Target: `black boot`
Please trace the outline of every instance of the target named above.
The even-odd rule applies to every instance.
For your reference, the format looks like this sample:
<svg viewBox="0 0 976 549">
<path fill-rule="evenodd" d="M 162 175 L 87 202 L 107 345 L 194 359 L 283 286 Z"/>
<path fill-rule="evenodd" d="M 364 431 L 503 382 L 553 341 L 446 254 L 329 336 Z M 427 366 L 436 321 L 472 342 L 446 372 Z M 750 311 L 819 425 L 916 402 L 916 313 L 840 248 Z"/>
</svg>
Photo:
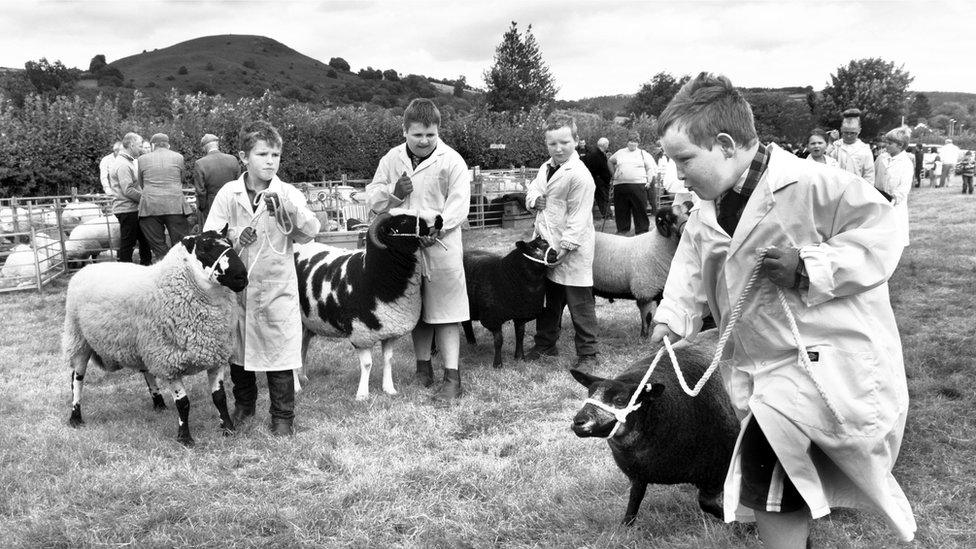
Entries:
<svg viewBox="0 0 976 549">
<path fill-rule="evenodd" d="M 273 435 L 280 436 L 289 436 L 293 434 L 293 427 L 295 400 L 294 371 L 290 370 L 272 371 L 267 372 L 269 392 L 271 424 L 270 428 Z"/>
<path fill-rule="evenodd" d="M 434 382 L 434 375 L 431 360 L 416 360 L 417 369 L 416 372 L 415 382 L 425 387 L 430 387 Z"/>
<path fill-rule="evenodd" d="M 450 401 L 459 398 L 463 395 L 463 391 L 460 380 L 459 369 L 449 369 L 445 368 L 443 382 L 437 393 L 434 394 L 432 398 L 439 401 Z"/>
<path fill-rule="evenodd" d="M 233 424 L 238 425 L 244 421 L 254 416 L 257 393 L 256 376 L 254 372 L 246 371 L 242 365 L 231 364 L 230 372 L 231 372 L 232 389 L 235 405 L 235 409 L 231 417 Z"/>
</svg>

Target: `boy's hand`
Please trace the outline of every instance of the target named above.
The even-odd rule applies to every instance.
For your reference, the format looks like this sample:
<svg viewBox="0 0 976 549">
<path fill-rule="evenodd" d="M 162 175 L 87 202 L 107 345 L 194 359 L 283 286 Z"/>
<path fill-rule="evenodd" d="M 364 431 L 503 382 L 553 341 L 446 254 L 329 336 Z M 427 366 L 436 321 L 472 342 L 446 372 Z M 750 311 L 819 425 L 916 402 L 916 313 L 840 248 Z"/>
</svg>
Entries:
<svg viewBox="0 0 976 549">
<path fill-rule="evenodd" d="M 683 338 L 671 330 L 666 324 L 658 323 L 654 327 L 650 337 L 650 343 L 655 344 L 662 343 L 665 336 L 667 336 L 672 345 Z"/>
<path fill-rule="evenodd" d="M 257 240 L 257 236 L 256 232 L 254 228 L 250 226 L 243 229 L 239 236 L 238 243 L 241 248 L 246 247 L 253 243 Z"/>
<path fill-rule="evenodd" d="M 419 236 L 420 247 L 425 248 L 432 246 L 437 243 L 437 238 L 439 237 L 440 231 L 435 229 L 431 229 L 428 236 Z"/>
<path fill-rule="evenodd" d="M 828 137 L 833 141 L 839 140 L 840 136 L 840 135 L 838 130 L 830 130 L 828 133 Z"/>
<path fill-rule="evenodd" d="M 274 213 L 280 204 L 280 199 L 276 193 L 272 192 L 266 192 L 263 196 L 267 209 L 270 213 Z"/>
<path fill-rule="evenodd" d="M 404 171 L 397 181 L 393 193 L 397 198 L 402 200 L 413 192 L 412 180 L 407 175 Z"/>
<path fill-rule="evenodd" d="M 799 250 L 795 248 L 781 249 L 775 247 L 771 247 L 767 249 L 762 266 L 762 273 L 776 285 L 787 288 L 795 288 L 799 286 L 800 275 L 798 270 L 801 260 L 799 254 Z"/>
<path fill-rule="evenodd" d="M 534 204 L 533 209 L 537 211 L 541 211 L 545 210 L 546 206 L 546 198 L 544 194 L 536 199 Z"/>
</svg>

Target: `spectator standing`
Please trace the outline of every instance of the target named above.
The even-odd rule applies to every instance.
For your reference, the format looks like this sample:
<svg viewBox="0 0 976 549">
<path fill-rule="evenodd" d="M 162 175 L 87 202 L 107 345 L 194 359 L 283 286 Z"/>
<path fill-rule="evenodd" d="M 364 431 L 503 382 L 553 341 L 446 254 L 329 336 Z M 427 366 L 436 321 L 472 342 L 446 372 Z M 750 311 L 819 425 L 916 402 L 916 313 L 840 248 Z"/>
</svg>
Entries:
<svg viewBox="0 0 976 549">
<path fill-rule="evenodd" d="M 976 174 L 976 164 L 972 151 L 966 151 L 962 159 L 957 166 L 958 170 L 962 177 L 963 182 L 962 187 L 962 194 L 973 194 L 973 179 Z"/>
<path fill-rule="evenodd" d="M 104 194 L 111 194 L 110 190 L 109 173 L 113 166 L 122 148 L 122 141 L 117 141 L 113 143 L 112 152 L 101 159 L 99 163 L 100 181 Z"/>
<path fill-rule="evenodd" d="M 232 155 L 224 153 L 219 150 L 219 138 L 212 134 L 206 134 L 201 139 L 200 144 L 205 155 L 194 162 L 193 175 L 197 204 L 197 212 L 201 227 L 207 216 L 214 197 L 223 185 L 238 178 L 241 172 L 239 160 Z"/>
<path fill-rule="evenodd" d="M 807 146 L 808 153 L 806 157 L 807 160 L 824 164 L 834 167 L 838 167 L 839 165 L 837 160 L 829 155 L 825 154 L 828 146 L 828 137 L 825 131 L 819 128 L 815 128 L 811 133 L 808 139 Z"/>
<path fill-rule="evenodd" d="M 138 171 L 142 194 L 138 210 L 142 232 L 149 241 L 156 261 L 162 260 L 171 246 L 180 241 L 189 231 L 186 215 L 192 211 L 182 192 L 182 182 L 185 163 L 182 155 L 169 149 L 169 143 L 167 134 L 157 133 L 150 138 L 153 152 L 141 156 L 138 163 Z M 170 245 L 165 241 L 168 232 Z"/>
<path fill-rule="evenodd" d="M 614 153 L 608 161 L 608 168 L 612 174 L 613 192 L 613 200 L 617 233 L 622 235 L 631 229 L 632 218 L 636 235 L 648 232 L 649 220 L 647 212 L 647 189 L 654 181 L 657 171 L 657 165 L 650 153 L 639 148 L 640 134 L 632 130 L 628 135 L 627 146 Z"/>
<path fill-rule="evenodd" d="M 581 158 L 584 164 L 593 178 L 595 186 L 594 200 L 601 215 L 605 220 L 611 217 L 609 201 L 610 191 L 610 183 L 612 176 L 608 166 L 608 160 L 604 149 L 609 145 L 609 141 L 604 138 L 600 138 L 596 147 L 589 147 Z M 601 142 L 605 143 L 604 148 L 599 147 Z"/>
<path fill-rule="evenodd" d="M 913 179 L 914 187 L 919 188 L 921 184 L 921 180 L 925 171 L 924 164 L 924 148 L 921 141 L 914 146 L 913 151 L 914 166 Z"/>
<path fill-rule="evenodd" d="M 876 162 L 875 170 L 876 176 L 876 188 L 884 194 L 894 207 L 896 216 L 899 226 L 899 236 L 904 247 L 909 245 L 909 236 L 908 196 L 912 184 L 913 160 L 906 150 L 910 137 L 910 133 L 907 127 L 900 127 L 885 133 L 885 151 L 880 154 Z"/>
<path fill-rule="evenodd" d="M 960 150 L 953 142 L 951 138 L 946 138 L 944 145 L 939 152 L 939 156 L 942 162 L 941 174 L 938 187 L 945 187 L 947 179 L 951 180 L 955 167 L 960 155 Z"/>
<path fill-rule="evenodd" d="M 142 194 L 137 172 L 137 158 L 141 155 L 143 139 L 140 135 L 130 132 L 125 135 L 120 143 L 121 148 L 109 171 L 109 186 L 108 193 L 113 197 L 112 211 L 119 223 L 120 237 L 120 247 L 117 254 L 118 262 L 132 262 L 133 251 L 137 242 L 139 247 L 139 257 L 141 265 L 149 265 L 152 261 L 151 248 L 140 227 L 138 210 Z"/>
<path fill-rule="evenodd" d="M 931 147 L 930 151 L 926 156 L 925 166 L 928 171 L 928 175 L 930 184 L 930 188 L 937 186 L 936 179 L 941 173 L 942 167 L 942 163 L 937 147 Z"/>
<path fill-rule="evenodd" d="M 840 168 L 859 176 L 874 186 L 874 156 L 870 146 L 859 139 L 861 129 L 860 116 L 860 109 L 847 109 L 843 113 L 843 118 L 840 132 L 841 140 L 834 142 L 827 153 L 834 157 L 838 161 Z"/>
</svg>

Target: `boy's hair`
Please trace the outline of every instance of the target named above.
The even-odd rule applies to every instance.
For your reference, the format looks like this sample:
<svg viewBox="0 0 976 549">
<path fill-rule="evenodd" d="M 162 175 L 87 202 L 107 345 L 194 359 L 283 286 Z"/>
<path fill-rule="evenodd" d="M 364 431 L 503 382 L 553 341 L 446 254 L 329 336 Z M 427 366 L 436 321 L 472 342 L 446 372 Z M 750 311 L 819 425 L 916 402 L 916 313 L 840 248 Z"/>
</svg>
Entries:
<svg viewBox="0 0 976 549">
<path fill-rule="evenodd" d="M 578 140 L 578 130 L 575 119 L 574 117 L 564 114 L 552 114 L 547 119 L 545 125 L 545 132 L 556 130 L 565 127 L 571 129 L 571 134 L 574 140 Z"/>
<path fill-rule="evenodd" d="M 807 141 L 812 137 L 816 136 L 821 138 L 826 143 L 830 143 L 830 141 L 826 131 L 818 127 L 813 129 L 808 136 Z"/>
<path fill-rule="evenodd" d="M 248 153 L 258 141 L 263 140 L 273 147 L 281 148 L 283 144 L 283 140 L 278 130 L 269 123 L 265 121 L 257 121 L 243 127 L 239 134 L 239 150 Z"/>
<path fill-rule="evenodd" d="M 728 78 L 722 75 L 703 72 L 682 87 L 662 113 L 657 122 L 657 133 L 662 135 L 673 125 L 687 133 L 691 142 L 700 147 L 711 148 L 716 134 L 725 133 L 734 139 L 739 148 L 750 148 L 758 139 L 751 107 L 740 92 L 736 90 Z"/>
<path fill-rule="evenodd" d="M 441 122 L 441 116 L 438 108 L 431 100 L 423 98 L 418 98 L 411 101 L 403 113 L 403 126 L 404 130 L 409 129 L 410 125 L 414 123 L 419 123 L 425 126 L 439 126 Z"/>
</svg>

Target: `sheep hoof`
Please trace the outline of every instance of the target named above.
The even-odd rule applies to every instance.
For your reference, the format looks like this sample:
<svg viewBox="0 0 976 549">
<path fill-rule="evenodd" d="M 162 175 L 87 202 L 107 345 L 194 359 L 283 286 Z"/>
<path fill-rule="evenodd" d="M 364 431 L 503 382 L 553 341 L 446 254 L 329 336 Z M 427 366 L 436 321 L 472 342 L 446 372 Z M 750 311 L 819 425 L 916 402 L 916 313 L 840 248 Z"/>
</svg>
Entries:
<svg viewBox="0 0 976 549">
<path fill-rule="evenodd" d="M 228 421 L 224 421 L 226 422 L 221 422 L 220 427 L 223 436 L 227 437 L 232 436 L 236 432 L 236 428 L 233 423 Z"/>
<path fill-rule="evenodd" d="M 85 425 L 85 423 L 81 415 L 80 409 L 80 405 L 75 405 L 69 418 L 69 425 L 73 428 L 79 428 Z"/>
<path fill-rule="evenodd" d="M 355 399 L 357 401 L 361 401 L 359 402 L 366 401 L 368 398 L 368 393 L 357 393 Z"/>
<path fill-rule="evenodd" d="M 500 362 L 493 362 L 492 367 L 496 369 L 500 369 L 503 367 L 503 363 L 499 361 Z"/>
<path fill-rule="evenodd" d="M 397 395 L 398 393 L 394 388 L 390 387 L 389 389 L 385 388 L 383 389 L 386 394 L 391 395 Z"/>
<path fill-rule="evenodd" d="M 622 520 L 620 524 L 624 526 L 632 526 L 634 523 L 636 519 L 636 515 L 626 515 Z"/>
<path fill-rule="evenodd" d="M 182 434 L 177 437 L 177 442 L 183 446 L 187 448 L 191 448 L 195 446 L 195 440 L 188 434 L 184 435 Z"/>
<path fill-rule="evenodd" d="M 167 409 L 164 399 L 161 395 L 157 394 L 152 396 L 153 404 L 153 411 L 161 411 Z"/>
</svg>

